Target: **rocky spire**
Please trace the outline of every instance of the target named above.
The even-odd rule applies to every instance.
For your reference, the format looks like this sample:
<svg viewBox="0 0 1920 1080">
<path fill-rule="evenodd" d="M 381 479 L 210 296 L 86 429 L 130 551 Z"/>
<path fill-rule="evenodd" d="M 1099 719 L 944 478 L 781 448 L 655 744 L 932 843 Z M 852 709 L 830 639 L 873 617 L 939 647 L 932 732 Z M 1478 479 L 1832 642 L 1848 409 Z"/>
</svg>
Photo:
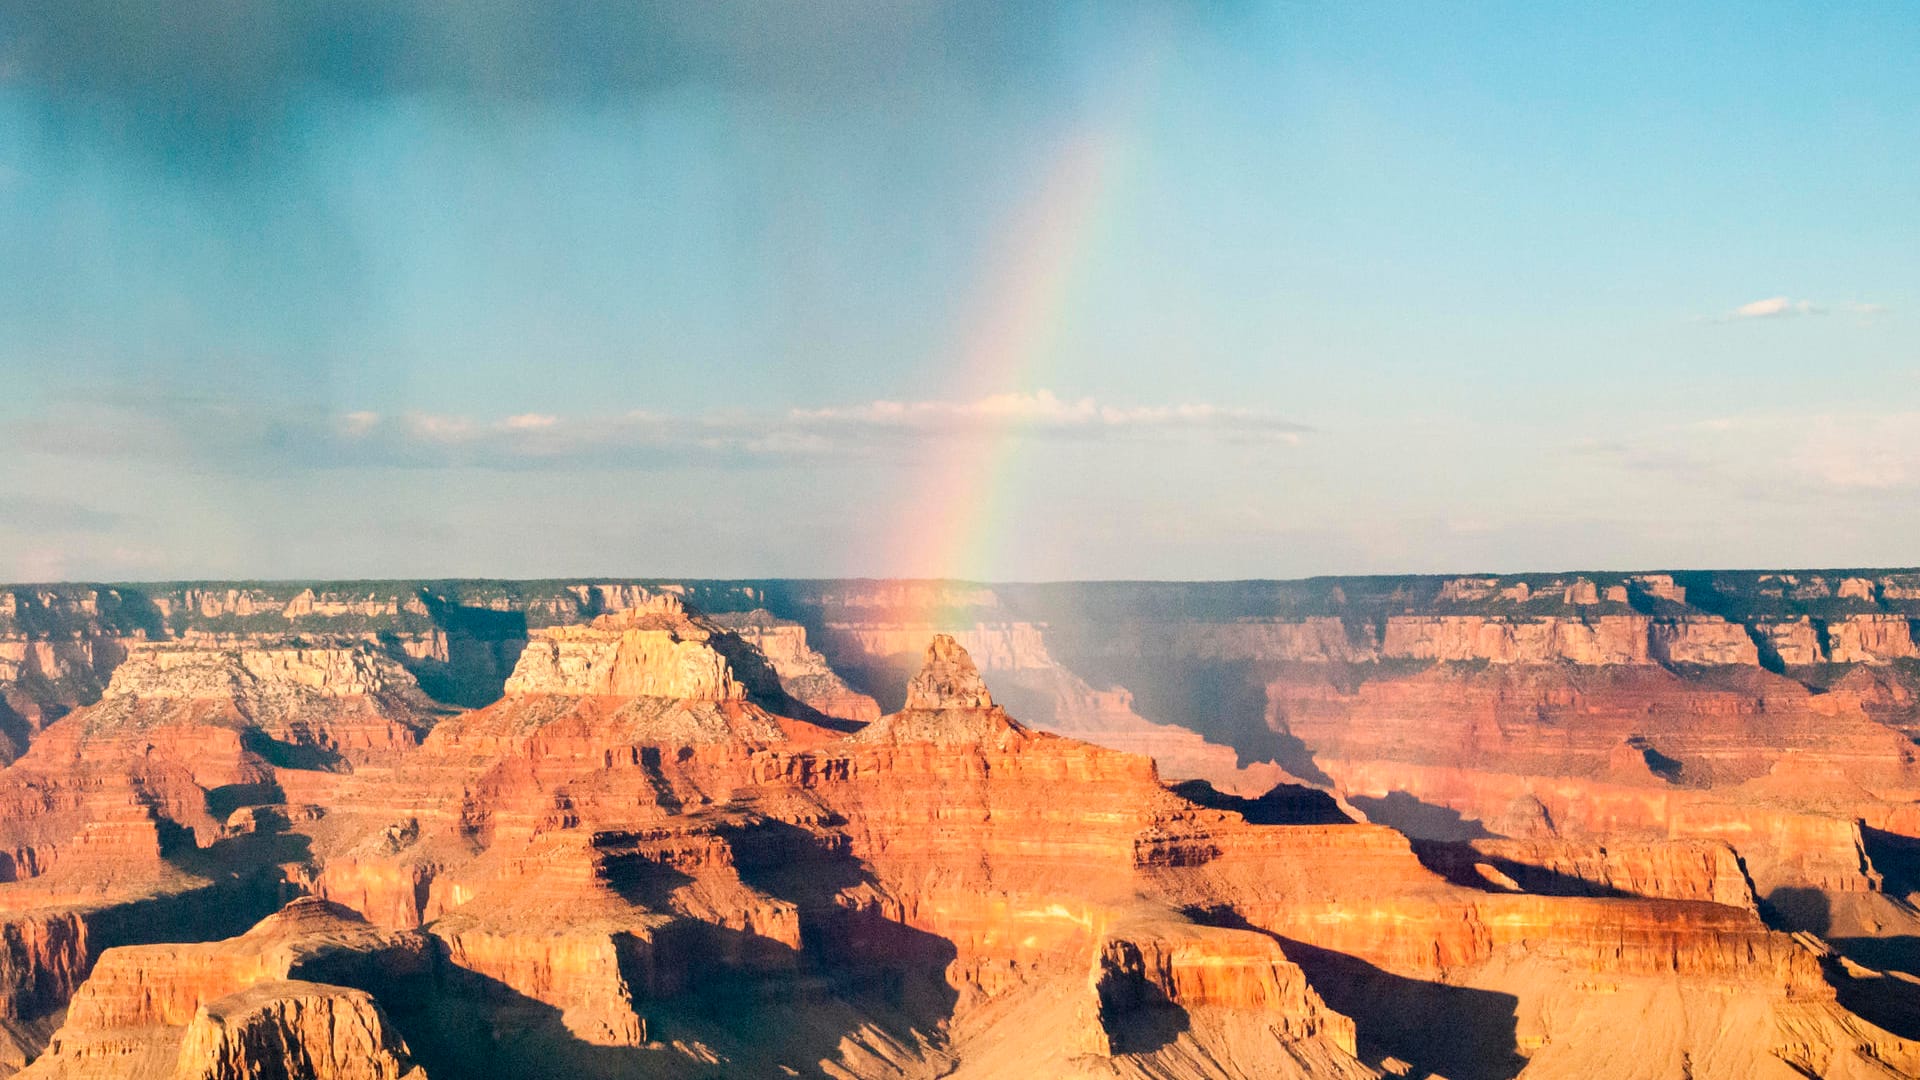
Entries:
<svg viewBox="0 0 1920 1080">
<path fill-rule="evenodd" d="M 851 737 L 856 741 L 874 743 L 1000 744 L 1028 737 L 1026 730 L 995 705 L 969 654 L 948 634 L 938 634 L 929 645 L 922 670 L 909 683 L 904 709 L 879 719 Z"/>
<path fill-rule="evenodd" d="M 950 634 L 937 634 L 927 648 L 922 669 L 908 684 L 905 706 L 908 710 L 987 709 L 994 705 L 986 686 L 969 654 Z"/>
</svg>

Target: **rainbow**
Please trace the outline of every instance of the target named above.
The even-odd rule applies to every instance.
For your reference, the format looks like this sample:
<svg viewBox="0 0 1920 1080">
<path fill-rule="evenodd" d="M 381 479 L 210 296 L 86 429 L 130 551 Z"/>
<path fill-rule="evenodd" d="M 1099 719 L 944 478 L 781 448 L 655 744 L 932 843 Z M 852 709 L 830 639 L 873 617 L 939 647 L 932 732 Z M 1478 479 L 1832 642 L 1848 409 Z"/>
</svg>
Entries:
<svg viewBox="0 0 1920 1080">
<path fill-rule="evenodd" d="M 919 488 L 931 497 L 931 504 L 918 506 L 900 535 L 904 545 L 895 562 L 916 576 L 944 579 L 983 578 L 994 571 L 1011 522 L 1020 440 L 1017 427 L 1036 410 L 1059 405 L 1042 382 L 1072 299 L 1073 285 L 1097 244 L 1099 226 L 1111 200 L 1122 141 L 1111 127 L 1082 132 L 1061 143 L 1035 192 L 1004 225 L 1000 256 L 989 262 L 996 270 L 973 317 L 968 320 L 969 336 L 957 351 L 961 388 L 970 393 L 971 414 L 985 418 L 986 425 L 933 457 Z"/>
</svg>

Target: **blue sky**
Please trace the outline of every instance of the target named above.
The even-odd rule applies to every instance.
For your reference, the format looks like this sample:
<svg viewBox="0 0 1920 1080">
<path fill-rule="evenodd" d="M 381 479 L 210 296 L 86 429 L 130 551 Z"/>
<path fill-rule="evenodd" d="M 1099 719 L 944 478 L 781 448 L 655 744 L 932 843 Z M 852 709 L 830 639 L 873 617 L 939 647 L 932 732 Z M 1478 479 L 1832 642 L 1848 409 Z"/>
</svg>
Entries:
<svg viewBox="0 0 1920 1080">
<path fill-rule="evenodd" d="M 196 2 L 167 7 L 27 0 L 0 18 L 0 578 L 446 575 L 952 575 L 982 578 L 1234 577 L 1353 572 L 1920 563 L 1920 259 L 1919 14 L 1909 5 L 932 3 L 556 5 Z M 1101 146 L 1054 274 L 1034 270 L 1025 240 L 1065 154 Z M 1039 320 L 989 363 L 969 350 L 1012 318 L 998 298 L 1029 269 L 1050 281 Z M 929 520 L 970 530 L 976 543 L 901 543 Z"/>
</svg>

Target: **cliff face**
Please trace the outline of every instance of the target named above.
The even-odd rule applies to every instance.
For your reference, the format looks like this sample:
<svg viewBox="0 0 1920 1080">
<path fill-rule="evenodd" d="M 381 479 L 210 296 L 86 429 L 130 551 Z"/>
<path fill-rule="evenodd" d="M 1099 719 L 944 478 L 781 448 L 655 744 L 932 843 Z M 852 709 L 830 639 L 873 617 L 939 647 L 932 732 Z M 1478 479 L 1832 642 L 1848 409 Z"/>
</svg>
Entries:
<svg viewBox="0 0 1920 1080">
<path fill-rule="evenodd" d="M 668 595 L 642 608 L 610 616 L 602 616 L 585 626 L 535 630 L 505 686 L 507 694 L 550 694 L 675 698 L 709 701 L 743 700 L 746 695 L 722 655 L 712 646 L 712 632 L 688 619 L 678 600 Z"/>
<path fill-rule="evenodd" d="M 1553 839 L 1479 839 L 1459 842 L 1424 842 L 1418 846 L 1423 863 L 1450 879 L 1476 887 L 1549 895 L 1632 896 L 1703 902 L 1753 911 L 1757 906 L 1753 888 L 1734 849 L 1722 842 L 1696 841 L 1605 845 Z"/>
<path fill-rule="evenodd" d="M 1872 614 L 1851 616 L 1830 622 L 1826 628 L 1831 643 L 1827 656 L 1829 662 L 1843 664 L 1861 663 L 1882 664 L 1898 660 L 1920 657 L 1912 635 L 1912 621 L 1903 615 Z"/>
<path fill-rule="evenodd" d="M 136 645 L 114 672 L 105 694 L 110 696 L 170 699 L 228 699 L 254 692 L 276 692 L 334 697 L 372 695 L 399 689 L 412 681 L 394 662 L 365 645 L 310 645 L 302 641 L 264 647 L 214 648 L 154 644 Z"/>
<path fill-rule="evenodd" d="M 394 1034 L 382 1011 L 369 995 L 355 990 L 297 981 L 263 983 L 200 1007 L 183 1035 L 173 1074 L 174 1080 L 248 1080 L 269 1075 L 290 1080 L 427 1080 L 426 1071 L 412 1064 L 406 1044 Z"/>
<path fill-rule="evenodd" d="M 793 699 L 827 717 L 867 723 L 879 717 L 882 711 L 874 698 L 851 688 L 810 643 L 804 625 L 780 619 L 761 609 L 745 613 L 715 617 L 714 623 L 739 638 L 752 653 L 764 658 L 780 689 Z"/>
<path fill-rule="evenodd" d="M 42 1055 L 21 1076 L 39 1078 L 134 1076 L 227 1078 L 248 1076 L 405 1078 L 424 1080 L 409 1062 L 407 1048 L 366 992 L 290 978 L 297 973 L 316 973 L 386 987 L 426 970 L 429 959 L 420 939 L 377 932 L 348 911 L 315 899 L 297 900 L 236 939 L 203 944 L 153 945 L 112 948 L 101 954 Z"/>
</svg>

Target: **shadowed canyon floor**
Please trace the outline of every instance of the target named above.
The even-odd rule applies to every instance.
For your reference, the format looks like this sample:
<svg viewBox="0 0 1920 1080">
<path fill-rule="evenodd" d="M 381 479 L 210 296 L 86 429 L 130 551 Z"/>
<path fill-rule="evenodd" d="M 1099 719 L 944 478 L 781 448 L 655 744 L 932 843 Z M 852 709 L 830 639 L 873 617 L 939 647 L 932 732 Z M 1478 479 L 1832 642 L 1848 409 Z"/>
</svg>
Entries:
<svg viewBox="0 0 1920 1080">
<path fill-rule="evenodd" d="M 942 582 L 431 582 L 11 587 L 0 597 L 0 951 L 0 1073 L 34 1077 L 1375 1077 L 1875 1077 L 1920 1075 L 1920 746 L 1920 572 L 1848 571 L 995 586 Z"/>
</svg>

